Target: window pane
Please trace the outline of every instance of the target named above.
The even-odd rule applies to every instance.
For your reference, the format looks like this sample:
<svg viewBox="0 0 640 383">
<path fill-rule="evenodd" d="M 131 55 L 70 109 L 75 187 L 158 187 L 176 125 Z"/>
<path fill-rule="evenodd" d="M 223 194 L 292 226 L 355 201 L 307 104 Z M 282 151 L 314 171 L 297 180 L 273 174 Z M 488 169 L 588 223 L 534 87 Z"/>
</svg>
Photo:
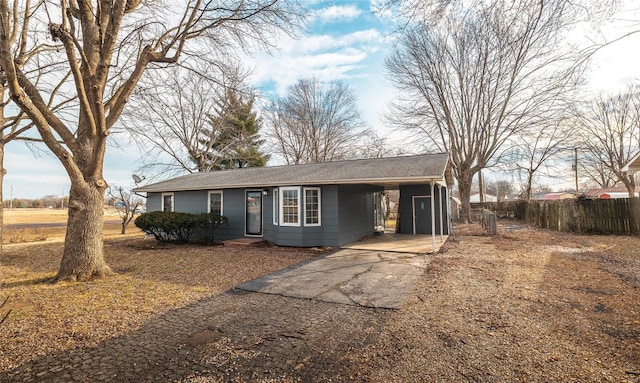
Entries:
<svg viewBox="0 0 640 383">
<path fill-rule="evenodd" d="M 319 189 L 305 189 L 305 224 L 319 224 Z"/>
<path fill-rule="evenodd" d="M 298 190 L 288 190 L 284 189 L 286 190 L 282 190 L 282 223 L 297 224 L 298 222 L 298 207 L 299 203 L 298 198 Z"/>
<path fill-rule="evenodd" d="M 220 193 L 210 193 L 210 213 L 219 214 L 217 215 L 222 215 L 222 194 Z"/>
<path fill-rule="evenodd" d="M 279 205 L 278 189 L 274 189 L 273 192 L 273 223 L 274 225 L 278 225 Z"/>
<path fill-rule="evenodd" d="M 171 194 L 165 194 L 167 195 L 163 195 L 163 210 L 166 212 L 171 212 L 173 203 L 172 204 L 173 199 L 173 195 Z"/>
</svg>

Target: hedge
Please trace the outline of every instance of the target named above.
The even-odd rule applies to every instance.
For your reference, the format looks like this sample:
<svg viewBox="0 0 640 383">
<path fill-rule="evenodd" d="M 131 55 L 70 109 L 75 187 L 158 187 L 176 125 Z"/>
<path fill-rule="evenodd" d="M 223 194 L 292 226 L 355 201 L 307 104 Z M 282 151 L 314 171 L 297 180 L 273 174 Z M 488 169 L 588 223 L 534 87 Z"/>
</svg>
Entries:
<svg viewBox="0 0 640 383">
<path fill-rule="evenodd" d="M 197 233 L 199 238 L 203 239 L 208 243 L 213 243 L 214 235 L 215 230 L 229 222 L 227 217 L 211 213 L 192 214 L 188 213 L 175 212 L 153 211 L 155 212 L 143 213 L 137 217 L 134 224 L 144 232 L 148 234 L 152 234 L 156 240 L 164 242 L 175 241 L 181 243 L 186 243 Z"/>
</svg>

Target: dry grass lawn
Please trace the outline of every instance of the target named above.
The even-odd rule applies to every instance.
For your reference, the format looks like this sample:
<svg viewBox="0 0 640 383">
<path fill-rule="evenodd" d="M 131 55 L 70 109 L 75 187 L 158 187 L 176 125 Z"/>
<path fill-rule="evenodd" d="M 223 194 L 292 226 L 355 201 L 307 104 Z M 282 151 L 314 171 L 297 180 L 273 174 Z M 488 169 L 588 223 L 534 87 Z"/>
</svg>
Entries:
<svg viewBox="0 0 640 383">
<path fill-rule="evenodd" d="M 67 209 L 61 209 L 30 208 L 26 209 L 4 209 L 4 224 L 48 223 L 66 223 L 67 219 Z M 118 212 L 113 209 L 105 209 L 105 219 L 113 220 L 114 219 L 119 219 Z"/>
<path fill-rule="evenodd" d="M 477 225 L 460 225 L 458 240 L 446 243 L 443 253 L 435 257 L 401 310 L 393 313 L 374 346 L 348 356 L 358 368 L 352 372 L 351 378 L 365 382 L 613 382 L 640 383 L 640 238 L 629 236 L 572 235 L 531 228 L 517 221 L 504 221 L 509 225 L 518 224 L 519 230 L 502 230 L 498 236 L 486 236 Z"/>
<path fill-rule="evenodd" d="M 62 283 L 52 284 L 48 282 L 56 273 L 62 250 L 62 243 L 18 244 L 4 246 L 4 256 L 0 261 L 0 298 L 10 297 L 7 305 L 0 311 L 0 315 L 11 308 L 11 314 L 5 323 L 0 326 L 0 371 L 7 371 L 29 360 L 48 353 L 83 346 L 92 346 L 108 338 L 135 330 L 155 316 L 210 295 L 220 293 L 238 284 L 316 256 L 318 252 L 270 248 L 210 247 L 194 245 L 162 245 L 153 240 L 144 240 L 139 236 L 135 238 L 116 238 L 105 240 L 105 258 L 118 275 L 85 283 Z"/>
<path fill-rule="evenodd" d="M 67 217 L 67 210 L 47 209 L 5 209 L 4 214 L 4 225 L 35 225 L 32 227 L 22 227 L 16 228 L 4 226 L 3 231 L 3 243 L 8 244 L 45 241 L 58 241 L 63 240 L 67 229 L 61 225 L 66 225 Z M 107 238 L 120 235 L 121 229 L 119 213 L 113 209 L 106 209 L 104 216 L 105 221 L 104 228 L 104 236 Z M 139 235 L 143 234 L 134 226 L 133 221 L 127 226 L 127 233 L 133 235 Z M 54 227 L 38 227 L 38 224 L 59 224 L 62 226 Z"/>
<path fill-rule="evenodd" d="M 368 347 L 351 349 L 333 364 L 322 365 L 328 370 L 335 368 L 336 381 L 387 382 L 613 382 L 640 383 L 640 238 L 627 236 L 579 236 L 534 229 L 521 224 L 517 231 L 504 228 L 498 236 L 485 236 L 478 226 L 458 226 L 458 240 L 450 240 L 431 262 L 400 310 L 390 313 L 375 341 Z M 108 338 L 135 331 L 154 317 L 207 296 L 220 293 L 242 282 L 316 256 L 316 252 L 276 248 L 236 248 L 164 245 L 137 237 L 107 239 L 105 250 L 107 261 L 118 274 L 114 277 L 83 283 L 46 283 L 56 272 L 62 247 L 61 243 L 7 245 L 0 266 L 0 298 L 9 297 L 8 303 L 0 312 L 12 311 L 8 320 L 0 326 L 0 376 L 27 361 L 52 352 L 94 346 Z"/>
</svg>

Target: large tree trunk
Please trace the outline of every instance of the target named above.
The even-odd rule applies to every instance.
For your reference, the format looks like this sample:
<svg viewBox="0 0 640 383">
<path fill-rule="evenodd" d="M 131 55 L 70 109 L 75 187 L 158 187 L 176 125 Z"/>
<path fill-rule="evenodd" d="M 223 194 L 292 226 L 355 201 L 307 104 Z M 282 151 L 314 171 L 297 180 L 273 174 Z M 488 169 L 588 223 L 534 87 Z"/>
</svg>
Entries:
<svg viewBox="0 0 640 383">
<path fill-rule="evenodd" d="M 466 177 L 462 176 L 458 178 L 458 185 L 460 198 L 462 205 L 462 221 L 467 223 L 471 223 L 470 198 L 472 182 L 472 177 L 466 174 L 465 173 Z"/>
<path fill-rule="evenodd" d="M 627 190 L 629 198 L 634 198 L 635 196 L 635 183 L 633 179 L 629 179 L 628 177 L 624 177 L 622 180 L 624 185 Z"/>
<path fill-rule="evenodd" d="M 56 281 L 82 281 L 97 277 L 112 275 L 113 271 L 105 262 L 103 252 L 103 217 L 104 211 L 103 206 L 105 187 L 81 181 L 72 183 L 69 197 L 68 222 L 63 255 Z"/>
</svg>

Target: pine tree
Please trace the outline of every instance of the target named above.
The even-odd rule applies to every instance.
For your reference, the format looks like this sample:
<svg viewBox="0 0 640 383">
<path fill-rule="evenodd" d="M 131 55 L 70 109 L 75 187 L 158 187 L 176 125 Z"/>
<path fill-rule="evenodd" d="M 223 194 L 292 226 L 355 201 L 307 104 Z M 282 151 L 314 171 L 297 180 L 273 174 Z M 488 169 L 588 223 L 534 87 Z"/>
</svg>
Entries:
<svg viewBox="0 0 640 383">
<path fill-rule="evenodd" d="M 261 151 L 260 147 L 264 144 L 265 140 L 260 138 L 259 133 L 262 126 L 262 121 L 253 109 L 255 95 L 244 98 L 242 93 L 234 89 L 229 89 L 222 96 L 214 113 L 209 116 L 211 130 L 207 130 L 206 136 L 203 140 L 204 146 L 208 147 L 207 143 L 211 143 L 211 151 L 204 154 L 209 164 L 208 169 L 215 170 L 233 169 L 251 167 L 261 167 L 266 165 L 269 155 Z"/>
</svg>

